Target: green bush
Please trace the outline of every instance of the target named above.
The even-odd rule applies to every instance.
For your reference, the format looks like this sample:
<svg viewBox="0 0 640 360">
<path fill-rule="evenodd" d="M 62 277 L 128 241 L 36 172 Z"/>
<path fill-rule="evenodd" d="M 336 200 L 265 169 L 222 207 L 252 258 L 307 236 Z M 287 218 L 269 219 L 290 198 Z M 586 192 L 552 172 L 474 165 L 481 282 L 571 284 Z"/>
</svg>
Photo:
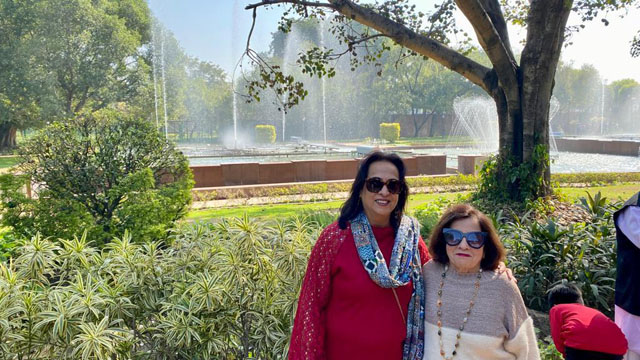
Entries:
<svg viewBox="0 0 640 360">
<path fill-rule="evenodd" d="M 322 227 L 336 218 L 334 213 L 317 213 L 273 223 L 262 223 L 243 217 L 212 224 L 188 224 L 174 232 L 167 242 L 138 243 L 128 232 L 99 249 L 87 236 L 56 241 L 38 235 L 18 243 L 12 261 L 0 264 L 0 352 L 5 358 L 141 359 L 145 358 L 164 359 L 285 359 L 297 300 L 310 250 Z M 500 231 L 509 251 L 508 266 L 513 269 L 528 304 L 536 304 L 536 298 L 544 297 L 547 284 L 563 278 L 576 282 L 582 287 L 588 305 L 599 305 L 598 296 L 612 305 L 612 282 L 601 271 L 615 272 L 615 265 L 610 262 L 613 249 L 609 221 L 606 215 L 579 229 L 568 230 L 552 224 L 541 225 L 524 219 L 501 226 Z M 561 359 L 548 338 L 538 343 L 543 360 Z M 546 275 L 551 277 L 532 297 L 527 292 L 535 282 L 544 280 Z M 437 212 L 436 205 L 429 212 Z"/>
<path fill-rule="evenodd" d="M 554 345 L 551 337 L 550 336 L 544 339 L 538 339 L 538 346 L 540 353 L 540 360 L 563 360 L 564 358 L 562 354 L 558 352 Z"/>
<path fill-rule="evenodd" d="M 546 167 L 549 163 L 549 156 L 545 146 L 541 145 L 537 145 L 534 150 L 533 156 L 528 160 L 517 165 L 512 156 L 508 156 L 494 155 L 484 162 L 479 174 L 480 184 L 479 182 L 478 190 L 474 195 L 475 200 L 481 202 L 498 205 L 505 204 L 525 204 L 531 199 L 535 199 L 546 194 L 541 193 L 544 182 L 544 179 L 538 170 Z"/>
<path fill-rule="evenodd" d="M 444 212 L 452 203 L 452 202 L 442 197 L 440 197 L 434 201 L 429 202 L 417 207 L 414 211 L 413 216 L 417 219 L 420 224 L 420 229 L 421 235 L 426 242 L 428 241 L 430 234 Z"/>
<path fill-rule="evenodd" d="M 533 220 L 519 219 L 509 222 L 500 227 L 500 233 L 507 250 L 508 265 L 518 279 L 518 284 L 527 305 L 537 310 L 545 311 L 549 309 L 546 300 L 546 291 L 551 287 L 563 281 L 574 282 L 581 288 L 586 305 L 594 307 L 608 314 L 612 314 L 612 310 L 616 272 L 616 250 L 615 229 L 611 213 L 620 204 L 598 204 L 607 207 L 606 211 L 598 211 L 593 214 L 593 219 L 586 223 L 579 223 L 563 226 L 550 219 L 543 224 Z"/>
<path fill-rule="evenodd" d="M 395 143 L 400 137 L 400 123 L 380 123 L 380 138 L 385 140 L 391 143 Z"/>
<path fill-rule="evenodd" d="M 158 133 L 149 122 L 133 118 L 121 112 L 104 111 L 93 116 L 81 116 L 66 123 L 55 123 L 47 127 L 34 136 L 19 149 L 21 161 L 18 167 L 24 175 L 1 175 L 0 180 L 0 194 L 2 198 L 2 225 L 12 227 L 18 236 L 30 237 L 38 233 L 47 236 L 70 238 L 87 230 L 90 238 L 100 244 L 115 236 L 120 236 L 129 228 L 135 239 L 141 241 L 163 238 L 176 221 L 185 215 L 191 200 L 190 190 L 193 182 L 187 159 Z M 27 198 L 21 190 L 28 178 L 36 184 L 34 188 L 35 198 Z"/>
<path fill-rule="evenodd" d="M 257 143 L 262 143 L 271 144 L 275 142 L 276 138 L 276 133 L 275 126 L 271 125 L 255 125 L 255 139 Z"/>
<path fill-rule="evenodd" d="M 608 184 L 630 182 L 640 182 L 640 172 L 628 172 L 624 173 L 572 173 L 552 174 L 551 177 L 552 182 L 560 184 L 586 184 L 593 185 Z"/>
<path fill-rule="evenodd" d="M 410 187 L 422 187 L 445 186 L 451 186 L 455 187 L 463 185 L 475 186 L 478 182 L 477 176 L 470 175 L 456 174 L 458 175 L 444 176 L 427 176 L 411 177 L 406 179 L 407 183 Z"/>
<path fill-rule="evenodd" d="M 39 236 L 23 241 L 15 250 L 17 257 L 9 264 L 0 264 L 0 354 L 9 359 L 271 359 L 285 359 L 299 291 L 311 247 L 319 232 L 320 226 L 304 217 L 273 224 L 264 224 L 250 220 L 245 217 L 214 224 L 194 224 L 181 229 L 166 243 L 152 242 L 140 244 L 127 233 L 111 241 L 101 250 L 93 245 L 86 236 L 57 242 Z"/>
</svg>

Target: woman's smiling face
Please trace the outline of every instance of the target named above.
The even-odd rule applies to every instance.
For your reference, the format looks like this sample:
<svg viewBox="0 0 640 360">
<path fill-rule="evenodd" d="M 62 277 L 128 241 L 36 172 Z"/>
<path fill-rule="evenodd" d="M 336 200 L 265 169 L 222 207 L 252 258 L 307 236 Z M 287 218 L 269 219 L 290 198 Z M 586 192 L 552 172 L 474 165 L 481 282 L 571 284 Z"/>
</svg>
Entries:
<svg viewBox="0 0 640 360">
<path fill-rule="evenodd" d="M 372 226 L 389 226 L 392 212 L 396 208 L 399 198 L 399 194 L 392 194 L 385 185 L 379 192 L 373 193 L 367 190 L 366 186 L 363 187 L 360 195 L 365 213 L 369 221 Z M 367 179 L 376 177 L 381 179 L 383 183 L 391 179 L 399 180 L 399 171 L 393 163 L 386 161 L 378 161 L 371 164 L 368 170 Z"/>
</svg>

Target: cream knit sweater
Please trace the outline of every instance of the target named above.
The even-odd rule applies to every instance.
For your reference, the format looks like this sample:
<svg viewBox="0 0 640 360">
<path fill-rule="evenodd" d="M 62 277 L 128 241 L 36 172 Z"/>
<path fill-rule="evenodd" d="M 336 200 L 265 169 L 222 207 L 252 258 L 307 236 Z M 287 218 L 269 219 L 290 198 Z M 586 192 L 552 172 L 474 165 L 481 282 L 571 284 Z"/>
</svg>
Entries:
<svg viewBox="0 0 640 360">
<path fill-rule="evenodd" d="M 500 275 L 493 271 L 484 271 L 480 280 L 479 291 L 473 308 L 461 336 L 455 360 L 500 360 L 504 359 L 529 360 L 539 360 L 540 358 L 532 321 L 527 312 L 517 285 L 507 279 L 505 274 Z M 456 337 L 472 297 L 477 274 L 459 274 L 450 266 L 445 279 L 442 296 L 442 334 L 445 354 L 448 358 L 453 351 Z M 437 322 L 437 308 L 438 292 L 444 266 L 434 261 L 430 261 L 422 267 L 426 290 L 425 317 L 425 350 L 423 360 L 441 360 Z"/>
</svg>

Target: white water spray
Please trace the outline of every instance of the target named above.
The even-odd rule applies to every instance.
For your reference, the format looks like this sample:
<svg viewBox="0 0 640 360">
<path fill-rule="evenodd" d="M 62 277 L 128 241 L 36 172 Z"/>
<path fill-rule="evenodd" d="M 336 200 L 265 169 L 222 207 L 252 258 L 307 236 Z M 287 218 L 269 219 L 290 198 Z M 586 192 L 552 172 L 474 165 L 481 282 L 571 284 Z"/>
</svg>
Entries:
<svg viewBox="0 0 640 360">
<path fill-rule="evenodd" d="M 153 72 L 154 94 L 154 107 L 155 111 L 156 131 L 159 127 L 158 104 L 158 100 L 157 77 L 157 71 L 156 67 L 157 57 L 156 47 L 155 34 L 156 29 L 152 29 L 152 68 Z"/>
<path fill-rule="evenodd" d="M 233 115 L 232 113 L 233 121 L 234 141 L 234 149 L 237 149 L 237 140 L 238 142 L 237 133 L 237 95 L 234 87 L 232 90 L 233 96 Z"/>
<path fill-rule="evenodd" d="M 482 153 L 491 153 L 498 150 L 498 142 L 499 138 L 498 131 L 498 124 L 496 107 L 492 99 L 487 97 L 471 97 L 469 98 L 457 98 L 454 102 L 453 106 L 456 118 L 451 136 L 469 136 L 475 145 L 474 148 Z"/>
<path fill-rule="evenodd" d="M 549 119 L 549 139 L 550 151 L 557 152 L 558 150 L 556 140 L 554 135 L 553 137 L 552 121 L 555 116 L 558 112 L 560 108 L 560 104 L 556 97 L 552 96 L 550 100 Z"/>
<path fill-rule="evenodd" d="M 322 104 L 323 131 L 324 139 L 324 144 L 327 145 L 327 139 L 326 116 L 326 96 L 325 92 L 326 80 L 326 76 L 322 76 L 321 80 Z M 324 22 L 321 18 L 319 30 L 320 32 L 320 38 L 321 46 L 324 51 L 325 47 L 324 24 Z"/>
<path fill-rule="evenodd" d="M 494 101 L 488 97 L 470 97 L 466 98 L 457 98 L 454 102 L 453 106 L 456 117 L 450 137 L 463 136 L 468 136 L 474 144 L 474 150 L 483 153 L 493 153 L 498 151 L 499 141 L 499 129 L 497 111 Z M 552 132 L 551 124 L 553 118 L 558 111 L 560 106 L 559 102 L 555 97 L 551 97 L 549 113 L 549 131 Z M 554 136 L 549 136 L 550 151 L 557 152 L 557 147 Z"/>
<path fill-rule="evenodd" d="M 606 79 L 602 79 L 601 88 L 601 107 L 600 128 L 600 135 L 603 136 L 604 130 L 604 116 L 605 96 L 605 91 Z"/>
<path fill-rule="evenodd" d="M 162 86 L 163 102 L 165 133 L 165 139 L 168 139 L 168 125 L 166 93 L 165 65 L 164 46 L 165 39 L 164 34 L 164 28 L 161 31 L 161 68 Z"/>
<path fill-rule="evenodd" d="M 286 138 L 285 136 L 286 122 L 286 118 L 285 103 L 287 102 L 288 98 L 288 94 L 285 93 L 283 98 L 282 113 L 282 142 L 284 143 Z"/>
</svg>

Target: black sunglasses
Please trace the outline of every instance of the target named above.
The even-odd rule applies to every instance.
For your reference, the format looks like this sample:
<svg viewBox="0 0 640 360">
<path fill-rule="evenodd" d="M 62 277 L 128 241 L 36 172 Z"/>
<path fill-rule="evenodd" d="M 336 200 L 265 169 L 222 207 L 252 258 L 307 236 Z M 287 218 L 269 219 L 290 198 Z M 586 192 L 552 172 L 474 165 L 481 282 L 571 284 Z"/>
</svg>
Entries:
<svg viewBox="0 0 640 360">
<path fill-rule="evenodd" d="M 385 182 L 378 177 L 373 177 L 366 180 L 365 183 L 366 188 L 369 192 L 376 193 L 380 192 L 385 185 L 391 194 L 398 194 L 402 191 L 403 183 L 402 181 L 395 179 L 390 179 Z"/>
<path fill-rule="evenodd" d="M 453 229 L 449 228 L 442 229 L 445 242 L 450 246 L 456 246 L 461 243 L 462 239 L 466 237 L 467 244 L 471 247 L 475 249 L 481 248 L 484 244 L 488 236 L 488 232 L 472 232 L 464 233 L 458 230 Z"/>
</svg>

